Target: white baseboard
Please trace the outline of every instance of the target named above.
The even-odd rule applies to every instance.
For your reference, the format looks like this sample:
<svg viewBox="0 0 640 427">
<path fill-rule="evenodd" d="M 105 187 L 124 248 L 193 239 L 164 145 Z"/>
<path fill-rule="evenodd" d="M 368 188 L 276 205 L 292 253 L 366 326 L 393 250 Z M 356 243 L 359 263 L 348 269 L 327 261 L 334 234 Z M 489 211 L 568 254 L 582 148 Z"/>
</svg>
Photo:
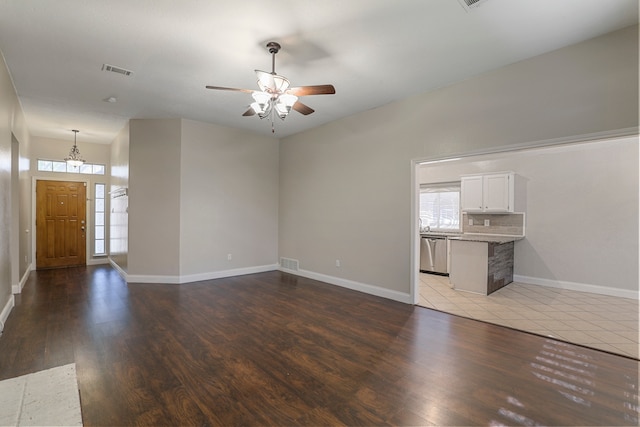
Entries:
<svg viewBox="0 0 640 427">
<path fill-rule="evenodd" d="M 32 264 L 29 264 L 19 283 L 15 285 L 12 285 L 12 293 L 14 294 L 20 294 L 28 278 L 32 268 Z"/>
<path fill-rule="evenodd" d="M 125 274 L 124 278 L 127 283 L 143 283 L 166 284 L 180 284 L 180 276 L 168 275 L 137 275 Z"/>
<path fill-rule="evenodd" d="M 634 299 L 640 299 L 640 294 L 638 290 L 630 290 L 618 288 L 614 288 L 595 285 L 564 281 L 554 280 L 518 275 L 514 275 L 513 279 L 514 282 L 538 285 L 555 288 L 571 290 L 598 294 L 625 298 Z"/>
<path fill-rule="evenodd" d="M 269 265 L 257 266 L 213 272 L 196 274 L 180 276 L 180 283 L 188 283 L 207 280 L 229 277 L 273 271 L 279 269 L 279 264 L 271 264 Z"/>
<path fill-rule="evenodd" d="M 86 263 L 86 265 L 99 265 L 108 264 L 110 263 L 110 259 L 106 257 L 99 257 L 101 258 L 97 258 L 89 259 Z"/>
<path fill-rule="evenodd" d="M 126 277 L 127 275 L 125 271 L 114 261 L 113 261 L 110 256 L 108 259 L 109 264 L 117 271 L 122 278 L 126 281 Z"/>
<path fill-rule="evenodd" d="M 391 290 L 372 285 L 341 278 L 304 270 L 292 270 L 281 268 L 279 268 L 280 271 L 320 281 L 372 295 L 381 297 L 408 304 L 414 304 L 410 294 Z"/>
<path fill-rule="evenodd" d="M 277 270 L 279 269 L 278 263 L 269 265 L 257 266 L 234 269 L 186 275 L 137 275 L 123 274 L 122 270 L 119 270 L 128 283 L 152 283 L 175 284 L 182 284 L 215 279 L 245 275 Z"/>
<path fill-rule="evenodd" d="M 0 313 L 0 331 L 1 333 L 4 328 L 4 326 L 9 315 L 11 311 L 15 305 L 15 298 L 13 294 L 11 294 L 8 300 Z"/>
</svg>

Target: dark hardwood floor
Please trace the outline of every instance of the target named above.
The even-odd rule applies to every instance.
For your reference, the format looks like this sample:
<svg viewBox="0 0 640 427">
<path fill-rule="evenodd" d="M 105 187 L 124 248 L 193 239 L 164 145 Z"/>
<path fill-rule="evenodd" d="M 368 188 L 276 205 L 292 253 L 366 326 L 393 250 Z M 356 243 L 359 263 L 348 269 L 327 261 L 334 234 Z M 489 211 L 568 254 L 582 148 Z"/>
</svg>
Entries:
<svg viewBox="0 0 640 427">
<path fill-rule="evenodd" d="M 272 272 L 182 285 L 126 284 L 111 267 L 101 266 L 32 272 L 7 321 L 0 343 L 0 380 L 76 362 L 84 425 L 230 425 L 288 426 L 311 425 L 638 425 L 638 361 L 423 308 L 399 303 L 279 272 Z"/>
</svg>

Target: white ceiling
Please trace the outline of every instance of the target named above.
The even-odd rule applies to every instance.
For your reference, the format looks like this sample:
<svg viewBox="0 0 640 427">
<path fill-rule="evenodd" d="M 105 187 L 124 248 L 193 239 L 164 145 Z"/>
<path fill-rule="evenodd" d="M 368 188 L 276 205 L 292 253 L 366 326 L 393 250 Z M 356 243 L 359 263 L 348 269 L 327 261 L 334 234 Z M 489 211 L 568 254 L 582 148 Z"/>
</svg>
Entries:
<svg viewBox="0 0 640 427">
<path fill-rule="evenodd" d="M 1 0 L 0 5 L 0 47 L 11 74 L 32 135 L 72 141 L 72 129 L 79 129 L 78 141 L 110 143 L 130 118 L 185 118 L 271 134 L 271 127 L 267 120 L 241 116 L 252 99 L 247 93 L 206 90 L 206 84 L 256 89 L 254 69 L 270 71 L 271 58 L 264 46 L 271 39 L 283 45 L 276 59 L 276 71 L 290 79 L 293 85 L 334 84 L 337 94 L 306 97 L 302 101 L 317 111 L 307 117 L 294 112 L 283 122 L 276 122 L 276 137 L 283 137 L 353 114 L 460 81 L 471 76 L 638 23 L 638 0 L 487 0 L 468 13 L 457 0 L 224 0 Z M 134 71 L 130 78 L 100 70 L 105 63 Z M 108 97 L 117 97 L 116 103 L 105 102 Z"/>
</svg>

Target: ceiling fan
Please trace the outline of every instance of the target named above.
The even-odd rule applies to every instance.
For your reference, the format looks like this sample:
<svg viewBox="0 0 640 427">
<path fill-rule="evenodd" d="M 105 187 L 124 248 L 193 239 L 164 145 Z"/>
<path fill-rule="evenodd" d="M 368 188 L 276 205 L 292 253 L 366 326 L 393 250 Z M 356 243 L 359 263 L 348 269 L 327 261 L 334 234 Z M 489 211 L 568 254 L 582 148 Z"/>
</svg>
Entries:
<svg viewBox="0 0 640 427">
<path fill-rule="evenodd" d="M 275 56 L 282 47 L 276 42 L 269 42 L 266 46 L 272 57 L 272 72 L 267 72 L 255 69 L 259 90 L 244 89 L 215 86 L 206 86 L 207 89 L 245 92 L 251 94 L 254 100 L 249 109 L 242 116 L 252 116 L 257 114 L 262 119 L 270 117 L 272 126 L 272 132 L 274 132 L 274 119 L 277 115 L 283 121 L 292 109 L 304 115 L 309 115 L 315 111 L 298 100 L 299 97 L 313 95 L 335 94 L 335 89 L 333 85 L 321 85 L 290 87 L 289 79 L 275 73 Z"/>
</svg>

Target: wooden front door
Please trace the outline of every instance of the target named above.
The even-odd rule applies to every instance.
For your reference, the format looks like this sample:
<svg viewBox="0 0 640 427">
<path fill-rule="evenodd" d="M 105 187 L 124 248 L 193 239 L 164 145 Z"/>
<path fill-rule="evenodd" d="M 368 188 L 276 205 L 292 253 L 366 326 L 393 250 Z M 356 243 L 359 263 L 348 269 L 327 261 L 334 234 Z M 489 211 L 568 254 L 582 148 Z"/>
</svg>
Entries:
<svg viewBox="0 0 640 427">
<path fill-rule="evenodd" d="M 71 182 L 38 180 L 36 186 L 36 269 L 86 265 L 86 184 L 82 182 Z"/>
</svg>

